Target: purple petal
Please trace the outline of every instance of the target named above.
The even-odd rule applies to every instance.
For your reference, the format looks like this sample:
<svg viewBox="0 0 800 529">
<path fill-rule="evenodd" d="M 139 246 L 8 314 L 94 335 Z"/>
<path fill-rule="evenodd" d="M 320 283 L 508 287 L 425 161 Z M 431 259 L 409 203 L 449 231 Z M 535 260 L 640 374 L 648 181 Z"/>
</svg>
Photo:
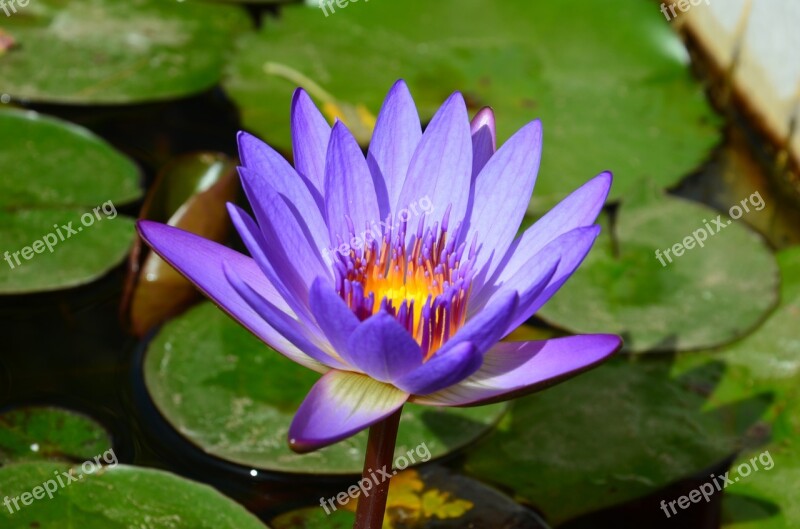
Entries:
<svg viewBox="0 0 800 529">
<path fill-rule="evenodd" d="M 306 92 L 298 87 L 293 96 L 291 110 L 291 126 L 294 163 L 296 170 L 308 180 L 317 191 L 319 197 L 324 196 L 324 186 L 326 155 L 330 136 L 331 128 Z"/>
<path fill-rule="evenodd" d="M 333 128 L 327 154 L 325 186 L 325 194 L 328 224 L 331 244 L 335 246 L 341 242 L 350 243 L 351 230 L 347 218 L 352 222 L 354 235 L 362 232 L 381 220 L 374 183 L 362 152 L 355 139 L 343 123 L 338 120 Z"/>
<path fill-rule="evenodd" d="M 549 387 L 591 368 L 608 358 L 622 346 L 619 336 L 598 334 L 566 337 L 540 341 L 499 343 L 486 354 L 481 368 L 468 379 L 434 394 L 412 399 L 416 403 L 439 406 L 459 406 L 485 404 L 502 400 L 506 400 Z"/>
<path fill-rule="evenodd" d="M 322 350 L 319 344 L 313 342 L 314 335 L 302 322 L 289 316 L 285 313 L 280 311 L 249 284 L 241 278 L 236 270 L 226 263 L 222 263 L 225 276 L 236 291 L 260 316 L 298 348 L 322 364 L 335 368 L 346 368 L 346 364 L 332 354 Z"/>
<path fill-rule="evenodd" d="M 268 246 L 261 231 L 252 218 L 240 208 L 234 204 L 228 202 L 227 206 L 230 218 L 241 239 L 260 269 L 296 315 L 304 322 L 309 325 L 313 322 L 306 299 L 296 292 L 303 292 L 305 288 L 303 279 L 291 268 L 282 276 L 278 275 L 265 250 Z"/>
<path fill-rule="evenodd" d="M 381 218 L 386 218 L 394 209 L 406 178 L 410 162 L 422 135 L 420 121 L 415 104 L 406 84 L 403 80 L 398 80 L 390 90 L 379 113 L 370 145 L 367 159 L 369 167 L 375 179 L 383 182 L 387 195 L 385 204 L 381 204 Z M 379 202 L 383 202 L 381 198 L 379 192 Z"/>
<path fill-rule="evenodd" d="M 491 158 L 476 179 L 474 196 L 470 205 L 468 239 L 477 232 L 481 249 L 477 254 L 474 266 L 476 271 L 482 271 L 482 276 L 489 277 L 502 259 L 515 237 L 520 224 L 527 209 L 536 179 L 541 156 L 542 130 L 538 120 L 528 124 L 512 136 Z"/>
<path fill-rule="evenodd" d="M 600 231 L 600 226 L 595 225 L 590 227 L 578 228 L 562 236 L 553 243 L 561 248 L 553 251 L 560 255 L 558 267 L 546 286 L 537 295 L 527 298 L 524 304 L 520 303 L 503 336 L 507 335 L 528 319 L 554 295 L 579 266 L 589 252 Z M 525 274 L 521 269 L 520 274 Z"/>
<path fill-rule="evenodd" d="M 264 180 L 258 179 L 251 181 L 243 179 L 242 184 L 255 214 L 265 245 L 262 249 L 268 258 L 276 273 L 301 301 L 306 302 L 309 288 L 314 279 L 319 276 L 333 278 L 329 267 L 324 261 L 321 248 L 316 245 L 308 226 L 303 223 L 303 219 L 296 218 L 287 204 L 274 187 Z"/>
<path fill-rule="evenodd" d="M 490 107 L 484 107 L 475 116 L 471 122 L 471 128 L 473 151 L 473 162 L 472 177 L 473 181 L 483 168 L 494 153 L 496 149 L 496 130 L 495 119 L 493 111 Z"/>
<path fill-rule="evenodd" d="M 595 177 L 573 192 L 523 233 L 510 247 L 501 265 L 497 267 L 494 278 L 486 283 L 486 287 L 502 283 L 525 267 L 532 257 L 539 253 L 543 247 L 564 234 L 577 228 L 592 225 L 603 207 L 612 182 L 612 173 L 605 172 Z M 483 287 L 476 283 L 472 286 L 478 291 Z"/>
<path fill-rule="evenodd" d="M 302 352 L 266 322 L 231 286 L 223 271 L 223 263 L 227 263 L 257 291 L 263 298 L 268 300 L 282 313 L 291 314 L 291 310 L 262 272 L 253 259 L 214 242 L 177 228 L 143 219 L 136 224 L 144 241 L 162 258 L 184 275 L 226 312 L 261 340 L 292 360 L 306 367 L 321 372 L 326 372 L 327 368 Z"/>
<path fill-rule="evenodd" d="M 468 315 L 477 314 L 486 304 L 491 303 L 510 292 L 517 292 L 520 296 L 518 307 L 527 305 L 547 287 L 559 266 L 561 245 L 556 245 L 554 241 L 533 258 L 523 270 L 525 271 L 510 278 L 504 283 L 497 286 L 494 292 L 487 288 L 482 291 L 480 295 L 473 296 L 470 300 Z"/>
<path fill-rule="evenodd" d="M 345 361 L 352 365 L 348 351 L 348 340 L 361 322 L 325 279 L 318 278 L 312 285 L 310 293 L 310 307 L 317 324 L 333 347 Z"/>
<path fill-rule="evenodd" d="M 517 292 L 512 291 L 503 293 L 481 310 L 473 317 L 469 318 L 463 327 L 456 332 L 454 336 L 443 345 L 434 355 L 446 354 L 453 347 L 463 342 L 470 342 L 482 354 L 495 344 L 502 336 L 508 321 L 515 312 L 519 299 Z"/>
<path fill-rule="evenodd" d="M 334 370 L 324 375 L 313 387 L 298 410 L 289 429 L 289 445 L 295 452 L 304 453 L 329 445 L 348 437 L 391 415 L 407 401 L 408 394 L 389 385 L 377 381 L 365 375 Z"/>
<path fill-rule="evenodd" d="M 405 328 L 393 317 L 386 312 L 380 311 L 367 319 L 359 326 L 351 336 L 348 345 L 349 355 L 353 365 L 371 377 L 382 382 L 392 382 L 422 364 L 423 355 L 420 347 Z"/>
<path fill-rule="evenodd" d="M 284 199 L 299 223 L 308 227 L 308 232 L 316 247 L 324 247 L 328 241 L 326 225 L 319 205 L 323 197 L 312 187 L 309 189 L 295 170 L 282 156 L 261 140 L 245 132 L 239 132 L 238 139 L 240 157 L 244 166 L 239 168 L 242 179 L 247 181 L 250 188 L 256 191 L 254 199 L 259 200 L 257 180 L 262 179 L 275 189 Z M 312 194 L 312 189 L 314 194 L 318 195 L 317 200 Z"/>
<path fill-rule="evenodd" d="M 427 197 L 436 209 L 444 213 L 451 204 L 450 218 L 456 220 L 464 218 L 469 198 L 472 167 L 472 143 L 467 112 L 464 100 L 460 93 L 454 93 L 442 106 L 434 116 L 423 134 L 410 163 L 409 170 L 396 206 L 395 213 Z"/>
<path fill-rule="evenodd" d="M 464 380 L 479 369 L 483 360 L 483 354 L 470 342 L 461 342 L 450 349 L 447 354 L 437 355 L 416 369 L 399 378 L 393 382 L 395 386 L 412 394 L 423 395 L 438 391 Z"/>
</svg>

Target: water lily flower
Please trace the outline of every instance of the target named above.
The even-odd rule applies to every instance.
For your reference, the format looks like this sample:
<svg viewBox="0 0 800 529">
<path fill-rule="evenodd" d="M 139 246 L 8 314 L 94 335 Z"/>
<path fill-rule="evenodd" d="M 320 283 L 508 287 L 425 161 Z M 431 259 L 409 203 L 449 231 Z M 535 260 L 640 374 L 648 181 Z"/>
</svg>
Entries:
<svg viewBox="0 0 800 529">
<path fill-rule="evenodd" d="M 516 236 L 533 191 L 541 156 L 542 130 L 539 120 L 527 124 L 497 149 L 493 111 L 484 109 L 470 122 L 463 97 L 458 92 L 446 99 L 423 133 L 415 104 L 404 81 L 395 83 L 381 108 L 366 157 L 343 121 L 330 126 L 302 88 L 295 91 L 291 111 L 294 167 L 264 142 L 245 132 L 239 133 L 240 177 L 255 218 L 231 203 L 230 215 L 250 257 L 171 226 L 140 220 L 138 230 L 150 246 L 253 334 L 293 361 L 322 374 L 298 410 L 288 433 L 291 448 L 302 453 L 337 442 L 389 417 L 408 401 L 433 406 L 467 406 L 507 399 L 541 389 L 597 365 L 621 347 L 620 337 L 604 334 L 574 336 L 538 341 L 501 341 L 536 312 L 560 288 L 587 255 L 601 228 L 594 224 L 611 186 L 611 173 L 603 173 L 585 183 L 520 235 Z"/>
</svg>

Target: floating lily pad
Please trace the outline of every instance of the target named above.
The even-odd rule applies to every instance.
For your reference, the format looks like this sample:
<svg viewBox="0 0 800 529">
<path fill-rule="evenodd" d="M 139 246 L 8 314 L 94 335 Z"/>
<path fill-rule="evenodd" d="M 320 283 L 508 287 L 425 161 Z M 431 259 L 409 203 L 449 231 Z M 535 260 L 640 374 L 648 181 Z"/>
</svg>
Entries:
<svg viewBox="0 0 800 529">
<path fill-rule="evenodd" d="M 290 361 L 255 338 L 212 304 L 207 301 L 165 325 L 149 346 L 145 359 L 144 372 L 147 388 L 158 409 L 171 425 L 189 440 L 211 455 L 249 467 L 277 471 L 322 474 L 361 473 L 366 445 L 366 432 L 321 450 L 304 455 L 295 454 L 288 448 L 287 431 L 294 413 L 319 375 Z M 505 404 L 471 408 L 433 408 L 409 404 L 404 408 L 397 444 L 397 455 L 404 455 L 410 450 L 417 450 L 416 462 L 438 457 L 465 446 L 489 430 L 507 409 Z"/>
<path fill-rule="evenodd" d="M 102 275 L 115 266 L 125 257 L 134 237 L 133 220 L 117 214 L 117 207 L 140 197 L 138 168 L 132 162 L 103 141 L 83 128 L 31 112 L 1 111 L 0 116 L 0 137 L 4 138 L 3 148 L 0 152 L 0 252 L 7 252 L 0 263 L 0 294 L 37 292 L 84 284 Z"/>
<path fill-rule="evenodd" d="M 726 490 L 724 529 L 793 529 L 800 526 L 800 499 L 797 488 L 800 481 L 800 392 L 796 392 L 793 398 L 789 401 L 774 430 L 775 439 L 770 444 L 742 455 L 732 466 L 732 473 L 740 477 L 732 487 Z M 749 474 L 744 476 L 743 470 Z"/>
<path fill-rule="evenodd" d="M 90 104 L 128 103 L 168 99 L 198 92 L 213 86 L 218 80 L 234 35 L 251 27 L 247 15 L 241 8 L 210 3 L 149 0 L 69 0 L 36 0 L 3 21 L 3 28 L 17 44 L 0 57 L 0 77 L 3 81 L 2 90 L 13 97 L 45 102 Z"/>
<path fill-rule="evenodd" d="M 81 462 L 103 453 L 112 446 L 110 437 L 104 428 L 88 417 L 64 409 L 43 407 L 28 407 L 9 411 L 0 415 L 0 466 L 21 461 L 58 459 L 70 462 Z"/>
<path fill-rule="evenodd" d="M 503 529 L 547 529 L 546 525 L 531 511 L 522 507 L 503 494 L 479 482 L 436 466 L 429 466 L 419 471 L 411 469 L 400 473 L 391 480 L 383 526 L 387 529 L 460 529 L 465 527 Z M 342 505 L 332 498 L 324 504 L 292 511 L 272 519 L 272 525 L 277 529 L 348 529 L 353 526 L 359 491 L 354 491 L 354 499 L 346 498 Z"/>
<path fill-rule="evenodd" d="M 575 333 L 611 332 L 623 335 L 625 350 L 634 352 L 697 349 L 722 345 L 751 332 L 776 304 L 779 277 L 775 258 L 761 237 L 749 230 L 746 226 L 702 205 L 643 189 L 625 200 L 620 207 L 612 230 L 607 224 L 584 263 L 538 314 L 551 323 Z M 684 241 L 700 230 L 707 236 L 702 247 L 695 242 L 678 257 L 673 252 L 664 258 L 664 251 Z"/>
<path fill-rule="evenodd" d="M 193 482 L 163 471 L 119 465 L 98 469 L 94 467 L 88 473 L 77 466 L 71 470 L 76 479 L 71 480 L 61 474 L 70 472 L 69 467 L 58 463 L 38 462 L 15 464 L 0 468 L 0 497 L 18 498 L 18 511 L 13 504 L 0 510 L 0 521 L 5 529 L 62 529 L 66 527 L 79 527 L 83 529 L 165 528 L 174 529 L 265 529 L 265 525 L 242 507 L 208 486 Z M 55 491 L 51 500 L 43 486 Z M 25 492 L 29 494 L 24 505 L 22 496 Z M 63 487 L 55 480 L 60 476 Z M 52 485 L 44 485 L 51 480 Z"/>
<path fill-rule="evenodd" d="M 723 528 L 728 529 L 792 529 L 800 524 L 800 503 L 797 499 L 797 484 L 800 480 L 800 389 L 800 334 L 797 330 L 800 325 L 800 247 L 792 247 L 778 253 L 776 257 L 781 273 L 780 303 L 774 312 L 756 331 L 735 343 L 718 350 L 681 354 L 673 370 L 678 373 L 712 363 L 721 363 L 724 367 L 723 374 L 709 399 L 714 406 L 724 406 L 736 401 L 757 396 L 766 399 L 769 405 L 756 428 L 750 434 L 750 447 L 731 467 L 731 474 L 737 476 L 740 465 L 751 464 L 751 457 L 761 457 L 767 464 L 758 463 L 759 471 L 740 479 L 735 485 L 725 490 L 724 519 Z M 775 467 L 766 470 L 770 457 Z"/>
<path fill-rule="evenodd" d="M 689 352 L 679 355 L 674 372 L 679 373 L 711 363 L 724 363 L 725 371 L 711 398 L 716 405 L 722 405 L 759 394 L 769 396 L 772 402 L 769 414 L 763 418 L 770 423 L 785 409 L 787 399 L 797 391 L 800 386 L 800 300 L 800 246 L 781 251 L 776 255 L 781 277 L 780 302 L 777 308 L 759 328 L 739 341 L 714 351 Z"/>
<path fill-rule="evenodd" d="M 258 34 L 244 34 L 238 43 L 238 52 L 222 84 L 241 109 L 245 126 L 286 152 L 291 146 L 287 116 L 291 92 L 298 84 L 307 88 L 329 117 L 342 116 L 351 129 L 371 128 L 386 91 L 398 77 L 407 80 L 423 120 L 427 120 L 452 91 L 462 90 L 473 112 L 485 104 L 494 107 L 498 118 L 498 139 L 503 140 L 533 118 L 542 118 L 545 134 L 542 167 L 534 196 L 536 208 L 552 204 L 595 174 L 609 168 L 616 173 L 611 199 L 625 197 L 643 176 L 653 178 L 662 188 L 676 183 L 705 159 L 711 147 L 719 141 L 718 120 L 705 99 L 702 88 L 690 76 L 686 51 L 659 11 L 646 2 L 626 2 L 611 9 L 599 9 L 594 0 L 487 2 L 480 0 L 409 0 L 401 2 L 351 2 L 341 9 L 335 1 L 325 12 L 318 6 L 297 5 L 282 9 L 280 19 L 268 19 Z"/>
<path fill-rule="evenodd" d="M 757 403 L 747 401 L 709 412 L 702 411 L 706 398 L 692 383 L 697 378 L 710 379 L 708 373 L 692 373 L 680 378 L 669 377 L 670 364 L 666 359 L 653 357 L 614 360 L 547 391 L 515 401 L 506 421 L 482 443 L 467 454 L 466 470 L 480 479 L 507 487 L 518 498 L 535 506 L 554 525 L 587 513 L 643 497 L 720 462 L 735 452 L 744 429 L 731 420 L 750 409 L 753 420 L 761 414 Z"/>
</svg>

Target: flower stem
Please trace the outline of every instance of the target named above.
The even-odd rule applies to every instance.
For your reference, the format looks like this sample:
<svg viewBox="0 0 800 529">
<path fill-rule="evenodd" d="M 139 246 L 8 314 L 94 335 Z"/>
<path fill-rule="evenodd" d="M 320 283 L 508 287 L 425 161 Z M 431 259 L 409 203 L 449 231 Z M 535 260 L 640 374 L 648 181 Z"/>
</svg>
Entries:
<svg viewBox="0 0 800 529">
<path fill-rule="evenodd" d="M 375 487 L 368 496 L 361 495 L 358 500 L 354 529 L 381 529 L 385 512 L 390 482 L 389 478 L 376 484 L 374 476 L 376 470 L 381 469 L 392 475 L 393 459 L 400 417 L 402 412 L 402 406 L 390 416 L 370 427 L 368 443 L 362 475 L 362 479 L 372 482 Z"/>
</svg>

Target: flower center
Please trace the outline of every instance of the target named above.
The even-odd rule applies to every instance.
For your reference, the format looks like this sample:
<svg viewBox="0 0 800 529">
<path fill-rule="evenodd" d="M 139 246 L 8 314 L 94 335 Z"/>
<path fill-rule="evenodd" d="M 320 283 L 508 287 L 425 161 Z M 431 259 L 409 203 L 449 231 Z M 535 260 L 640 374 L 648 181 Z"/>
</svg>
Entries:
<svg viewBox="0 0 800 529">
<path fill-rule="evenodd" d="M 388 221 L 382 237 L 369 239 L 360 249 L 349 248 L 349 253 L 339 253 L 333 264 L 337 291 L 359 319 L 363 320 L 382 309 L 393 315 L 421 346 L 426 360 L 465 323 L 466 307 L 473 273 L 471 264 L 475 254 L 476 240 L 465 257 L 466 242 L 456 245 L 462 225 L 457 226 L 452 238 L 448 239 L 449 207 L 439 227 L 438 221 L 426 229 L 423 216 L 420 220 L 417 231 L 406 241 L 407 221 L 402 221 L 394 234 Z"/>
</svg>

